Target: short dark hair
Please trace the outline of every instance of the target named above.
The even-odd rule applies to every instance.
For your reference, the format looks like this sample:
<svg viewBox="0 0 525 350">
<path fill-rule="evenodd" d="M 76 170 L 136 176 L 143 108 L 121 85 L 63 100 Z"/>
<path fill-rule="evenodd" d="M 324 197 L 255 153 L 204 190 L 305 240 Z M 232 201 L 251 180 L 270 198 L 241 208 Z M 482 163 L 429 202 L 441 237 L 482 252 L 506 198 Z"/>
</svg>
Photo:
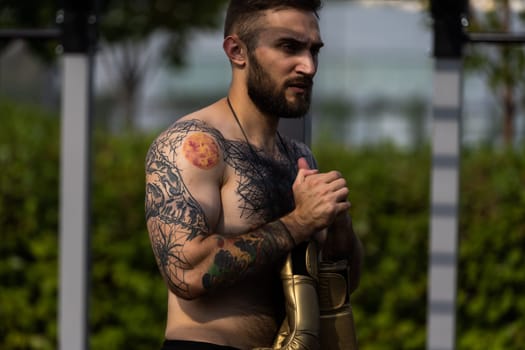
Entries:
<svg viewBox="0 0 525 350">
<path fill-rule="evenodd" d="M 257 36 L 255 29 L 254 24 L 261 15 L 263 11 L 271 9 L 280 9 L 291 8 L 313 12 L 319 18 L 318 13 L 322 6 L 322 0 L 231 0 L 228 6 L 225 20 L 224 31 L 224 38 L 232 34 L 237 33 L 240 37 L 250 49 L 254 48 Z"/>
</svg>

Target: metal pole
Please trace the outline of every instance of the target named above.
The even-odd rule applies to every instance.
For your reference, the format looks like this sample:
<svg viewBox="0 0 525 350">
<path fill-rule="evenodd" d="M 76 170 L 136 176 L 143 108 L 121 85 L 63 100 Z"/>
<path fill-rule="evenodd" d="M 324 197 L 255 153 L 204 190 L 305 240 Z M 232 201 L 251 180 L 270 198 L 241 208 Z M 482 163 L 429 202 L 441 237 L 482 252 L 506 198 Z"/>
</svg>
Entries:
<svg viewBox="0 0 525 350">
<path fill-rule="evenodd" d="M 434 48 L 435 64 L 433 110 L 432 168 L 431 173 L 431 203 L 428 295 L 427 350 L 455 350 L 456 332 L 456 304 L 457 282 L 459 186 L 461 149 L 461 124 L 463 84 L 463 65 L 462 60 L 465 37 L 462 24 L 462 20 L 467 8 L 467 2 L 463 0 L 432 0 L 431 7 L 434 23 Z"/>
<path fill-rule="evenodd" d="M 466 35 L 469 43 L 478 44 L 484 44 L 507 45 L 523 45 L 525 42 L 525 33 L 518 34 L 520 33 L 469 33 Z"/>
<path fill-rule="evenodd" d="M 89 105 L 91 65 L 90 58 L 83 54 L 66 54 L 63 61 L 63 81 L 61 147 L 60 240 L 60 283 L 59 320 L 60 332 L 59 349 L 66 350 L 87 350 L 87 319 L 88 281 L 89 261 L 88 257 L 89 243 L 89 218 L 90 146 Z"/>
<path fill-rule="evenodd" d="M 11 39 L 37 40 L 39 41 L 46 40 L 52 40 L 59 39 L 61 34 L 60 30 L 56 28 L 38 29 L 0 29 L 0 40 Z"/>
<path fill-rule="evenodd" d="M 60 225 L 59 275 L 60 279 L 59 302 L 59 350 L 88 350 L 88 318 L 90 230 L 89 216 L 90 208 L 90 188 L 91 160 L 90 154 L 91 136 L 91 125 L 90 121 L 92 86 L 93 60 L 92 51 L 96 37 L 94 29 L 96 18 L 92 11 L 91 2 L 83 2 L 63 1 L 63 9 L 57 13 L 57 22 L 62 26 L 64 55 L 63 62 L 63 80 L 61 142 Z"/>
<path fill-rule="evenodd" d="M 461 138 L 462 64 L 461 59 L 439 59 L 435 62 L 433 119 L 434 123 L 432 159 L 430 241 L 429 288 L 429 304 L 427 346 L 427 350 L 451 350 L 455 348 L 456 288 L 458 239 L 458 229 L 459 173 Z"/>
</svg>

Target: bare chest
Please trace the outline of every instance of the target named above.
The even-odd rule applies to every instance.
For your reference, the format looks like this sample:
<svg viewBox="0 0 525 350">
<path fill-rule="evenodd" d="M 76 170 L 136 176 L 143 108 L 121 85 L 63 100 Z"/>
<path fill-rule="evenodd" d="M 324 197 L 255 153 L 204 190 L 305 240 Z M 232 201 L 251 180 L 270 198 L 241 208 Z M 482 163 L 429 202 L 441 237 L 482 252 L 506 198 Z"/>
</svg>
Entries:
<svg viewBox="0 0 525 350">
<path fill-rule="evenodd" d="M 293 210 L 294 206 L 292 187 L 297 171 L 292 156 L 285 153 L 276 158 L 264 157 L 246 148 L 247 144 L 238 144 L 238 149 L 229 149 L 225 181 L 221 189 L 221 198 L 223 211 L 221 221 L 225 232 L 242 232 L 260 225 L 277 219 Z"/>
</svg>

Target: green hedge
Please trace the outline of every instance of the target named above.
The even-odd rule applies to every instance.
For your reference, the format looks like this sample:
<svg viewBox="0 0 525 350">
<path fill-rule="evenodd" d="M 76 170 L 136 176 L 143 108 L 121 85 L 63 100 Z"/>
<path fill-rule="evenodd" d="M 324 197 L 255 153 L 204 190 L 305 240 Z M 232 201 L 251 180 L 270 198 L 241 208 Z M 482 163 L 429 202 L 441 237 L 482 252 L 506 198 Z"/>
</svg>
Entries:
<svg viewBox="0 0 525 350">
<path fill-rule="evenodd" d="M 362 350 L 385 349 L 424 349 L 426 329 L 429 188 L 429 149 L 409 153 L 388 145 L 344 151 L 340 146 L 318 145 L 314 147 L 321 169 L 340 169 L 346 176 L 351 189 L 352 213 L 356 229 L 366 248 L 365 266 L 361 286 L 353 297 L 358 334 Z M 0 103 L 1 116 L 0 139 L 0 257 L 0 349 L 55 349 L 57 341 L 57 286 L 59 131 L 58 119 L 34 108 L 18 106 L 4 101 Z M 90 343 L 92 349 L 156 349 L 162 341 L 166 311 L 166 291 L 155 265 L 145 228 L 143 209 L 144 174 L 143 163 L 152 135 L 115 135 L 95 133 L 93 150 L 91 286 L 90 315 Z M 462 168 L 458 310 L 457 328 L 459 349 L 521 349 L 525 347 L 525 298 L 520 296 L 525 286 L 525 267 L 522 251 L 525 246 L 525 159 L 522 152 L 510 151 L 475 150 L 464 152 Z"/>
<path fill-rule="evenodd" d="M 360 288 L 353 297 L 357 327 L 362 349 L 424 349 L 426 336 L 429 211 L 430 164 L 429 149 L 403 153 L 389 146 L 343 152 L 336 146 L 320 146 L 315 149 L 321 169 L 338 168 L 345 174 L 351 189 L 352 212 L 357 230 L 364 244 L 366 253 L 364 274 Z M 466 350 L 479 349 L 525 349 L 525 299 L 522 294 L 525 289 L 525 256 L 522 251 L 525 246 L 525 160 L 524 151 L 464 150 L 461 167 L 458 291 L 457 304 L 457 348 Z"/>
<path fill-rule="evenodd" d="M 55 349 L 56 320 L 57 276 L 57 254 L 58 182 L 57 174 L 58 165 L 59 132 L 55 118 L 38 110 L 0 102 L 0 194 L 0 349 Z"/>
<path fill-rule="evenodd" d="M 332 146 L 319 146 L 314 149 L 321 169 L 326 170 L 337 168 L 345 175 L 350 189 L 351 210 L 355 230 L 359 235 L 364 245 L 365 253 L 364 269 L 360 286 L 353 296 L 353 304 L 359 341 L 361 345 L 360 349 L 370 350 L 397 349 L 423 349 L 425 344 L 427 269 L 429 198 L 429 150 L 411 153 L 402 152 L 389 145 L 384 145 L 377 147 L 343 151 L 336 145 Z"/>
</svg>

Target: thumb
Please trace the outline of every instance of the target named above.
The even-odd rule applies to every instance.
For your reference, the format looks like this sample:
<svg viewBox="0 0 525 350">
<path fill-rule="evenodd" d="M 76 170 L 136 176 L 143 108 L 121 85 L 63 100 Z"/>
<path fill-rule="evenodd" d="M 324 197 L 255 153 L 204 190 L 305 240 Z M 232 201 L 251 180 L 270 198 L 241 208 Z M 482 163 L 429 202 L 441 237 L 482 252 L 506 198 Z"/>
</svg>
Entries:
<svg viewBox="0 0 525 350">
<path fill-rule="evenodd" d="M 298 169 L 310 170 L 310 167 L 308 163 L 304 157 L 300 157 L 298 160 L 297 165 L 298 163 Z"/>
</svg>

